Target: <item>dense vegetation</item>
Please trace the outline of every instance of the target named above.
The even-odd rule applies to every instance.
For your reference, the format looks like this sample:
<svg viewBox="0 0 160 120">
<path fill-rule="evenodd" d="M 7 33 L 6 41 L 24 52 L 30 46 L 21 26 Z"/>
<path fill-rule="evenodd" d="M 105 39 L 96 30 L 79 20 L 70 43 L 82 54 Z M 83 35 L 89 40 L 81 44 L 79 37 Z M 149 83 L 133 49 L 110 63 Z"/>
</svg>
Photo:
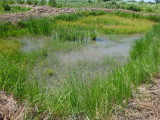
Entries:
<svg viewBox="0 0 160 120">
<path fill-rule="evenodd" d="M 154 23 L 148 20 L 156 21 L 159 21 L 160 19 L 159 17 L 153 16 L 143 17 L 139 15 L 130 14 L 126 14 L 118 12 L 114 13 L 117 14 L 115 15 L 104 13 L 106 12 L 100 11 L 97 12 L 95 11 L 92 12 L 84 12 L 68 14 L 64 15 L 60 15 L 53 18 L 45 18 L 37 19 L 31 18 L 27 21 L 20 21 L 15 25 L 14 25 L 10 23 L 0 23 L 0 36 L 1 38 L 5 38 L 9 36 L 18 36 L 26 34 L 39 35 L 44 35 L 48 36 L 53 34 L 55 37 L 59 37 L 59 39 L 63 40 L 63 39 L 71 41 L 80 41 L 87 36 L 94 39 L 95 36 L 99 33 L 104 34 L 109 33 L 107 34 L 117 33 L 121 34 L 130 33 L 139 33 L 147 31 Z M 137 17 L 137 19 L 132 20 L 132 18 L 134 18 Z M 73 31 L 71 36 L 70 31 Z M 120 17 L 116 16 L 117 15 L 121 16 Z M 93 17 L 96 16 L 98 17 Z"/>
<path fill-rule="evenodd" d="M 9 4 L 13 4 L 16 3 L 21 4 L 38 5 L 48 5 L 54 7 L 76 7 L 74 8 L 81 7 L 97 7 L 102 8 L 119 9 L 123 9 L 130 10 L 138 12 L 145 12 L 156 13 L 160 13 L 160 5 L 155 3 L 146 3 L 142 2 L 138 3 L 132 2 L 112 1 L 94 0 L 80 0 L 82 1 L 77 0 L 73 1 L 67 0 L 63 1 L 65 0 L 2 0 L 0 3 L 0 11 L 5 9 L 3 8 L 6 8 L 8 12 L 9 8 L 10 10 Z M 12 9 L 14 10 L 13 7 Z"/>
<path fill-rule="evenodd" d="M 49 44 L 48 48 L 44 48 L 27 54 L 20 51 L 21 44 L 14 40 L 0 40 L 0 67 L 4 69 L 0 69 L 0 89 L 8 92 L 9 93 L 14 93 L 15 97 L 20 98 L 21 101 L 25 100 L 28 101 L 28 106 L 37 107 L 35 116 L 38 118 L 40 113 L 46 113 L 51 117 L 67 117 L 71 115 L 72 117 L 81 116 L 85 118 L 95 119 L 108 118 L 110 114 L 108 114 L 114 110 L 114 105 L 124 105 L 124 100 L 128 100 L 132 94 L 132 88 L 136 87 L 145 82 L 148 82 L 148 78 L 159 71 L 160 53 L 159 49 L 160 43 L 159 41 L 160 37 L 160 25 L 158 24 L 151 28 L 155 23 L 149 19 L 141 16 L 135 16 L 131 14 L 126 15 L 121 13 L 107 14 L 101 11 L 96 12 L 85 12 L 73 14 L 62 15 L 52 18 L 45 18 L 37 19 L 31 18 L 27 21 L 21 21 L 16 24 L 6 23 L 1 23 L 0 34 L 1 39 L 8 39 L 15 36 L 29 35 L 34 36 L 39 35 L 52 36 L 48 44 Z M 60 84 L 53 87 L 49 85 L 47 81 L 40 83 L 38 79 L 29 77 L 36 64 L 42 64 L 39 61 L 47 57 L 50 52 L 56 53 L 58 51 L 69 51 L 76 47 L 80 46 L 82 42 L 76 42 L 79 41 L 85 41 L 89 39 L 95 39 L 98 34 L 110 34 L 139 33 L 149 31 L 147 30 L 151 29 L 142 40 L 138 40 L 134 45 L 131 51 L 129 62 L 123 66 L 116 68 L 107 76 L 98 76 L 93 79 L 86 76 L 84 80 L 81 71 L 72 69 L 60 82 Z M 51 69 L 47 69 L 47 75 L 53 75 L 54 71 Z M 52 63 L 56 64 L 57 62 L 56 58 L 52 58 Z M 29 113 L 29 116 L 33 116 L 32 113 Z M 107 60 L 111 62 L 113 60 Z"/>
<path fill-rule="evenodd" d="M 0 1 L 0 14 L 4 13 L 2 14 L 7 13 L 12 13 L 23 12 L 31 10 L 31 8 L 22 7 L 18 6 L 11 6 L 11 4 L 15 3 L 11 1 Z"/>
<path fill-rule="evenodd" d="M 115 106 L 124 106 L 132 96 L 132 90 L 137 88 L 141 84 L 149 82 L 151 77 L 159 72 L 160 54 L 160 23 L 160 17 L 152 15 L 148 16 L 144 16 L 133 13 L 126 13 L 120 12 L 106 13 L 103 11 L 93 11 L 91 12 L 78 12 L 76 13 L 59 15 L 54 17 L 31 18 L 25 21 L 20 21 L 16 24 L 8 23 L 0 23 L 0 90 L 6 91 L 8 93 L 14 93 L 15 98 L 21 103 L 25 102 L 28 109 L 26 119 L 40 119 L 44 114 L 49 116 L 49 118 L 60 118 L 65 119 L 69 118 L 78 119 L 79 117 L 88 119 L 108 119 L 112 113 L 114 113 Z M 66 52 L 77 49 L 79 49 L 89 40 L 96 40 L 98 35 L 103 35 L 144 33 L 146 33 L 145 37 L 135 42 L 130 52 L 129 60 L 123 65 L 118 64 L 113 58 L 107 58 L 101 63 L 103 67 L 108 67 L 109 69 L 105 75 L 96 74 L 93 78 L 90 74 L 91 70 L 87 72 L 82 69 L 93 69 L 97 63 L 88 62 L 84 61 L 79 63 L 74 67 L 69 67 L 66 73 L 59 78 L 55 75 L 63 73 L 57 73 L 56 69 L 51 69 L 51 66 L 59 66 L 56 68 L 60 68 L 64 65 L 56 58 L 57 53 Z M 104 2 L 106 0 L 100 1 L 95 1 L 91 0 L 78 2 L 51 0 L 48 1 L 44 0 L 4 0 L 0 2 L 0 13 L 16 12 L 27 11 L 31 9 L 26 8 L 11 6 L 11 4 L 18 3 L 20 4 L 49 5 L 53 7 L 97 7 L 121 9 L 125 9 L 140 12 L 146 12 L 159 13 L 160 9 L 159 4 L 139 3 L 132 3 L 110 1 Z M 15 39 L 28 36 L 37 38 L 39 36 L 45 40 L 42 48 L 28 52 L 21 51 L 21 47 L 25 44 Z M 54 81 L 49 81 L 48 79 L 53 76 L 57 79 Z M 41 81 L 40 77 L 44 77 L 45 81 Z M 38 68 L 38 72 L 34 72 L 37 70 Z M 44 69 L 41 72 L 40 69 Z"/>
<path fill-rule="evenodd" d="M 138 12 L 144 12 L 159 13 L 160 8 L 159 5 L 159 4 L 144 3 L 142 2 L 138 3 L 134 2 L 126 2 L 118 1 L 120 2 L 114 1 L 98 2 L 93 2 L 89 3 L 84 1 L 85 2 L 75 2 L 77 1 L 73 2 L 69 2 L 65 1 L 66 2 L 57 1 L 57 7 L 94 7 L 92 8 L 97 7 L 102 8 L 117 9 L 123 9 L 130 10 Z"/>
</svg>

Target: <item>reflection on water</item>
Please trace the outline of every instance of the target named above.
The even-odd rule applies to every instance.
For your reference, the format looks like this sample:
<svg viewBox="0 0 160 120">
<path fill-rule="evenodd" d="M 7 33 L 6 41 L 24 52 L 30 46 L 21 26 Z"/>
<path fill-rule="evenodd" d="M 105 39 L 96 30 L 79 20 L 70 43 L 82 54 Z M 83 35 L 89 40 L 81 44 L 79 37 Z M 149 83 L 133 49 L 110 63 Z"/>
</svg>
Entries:
<svg viewBox="0 0 160 120">
<path fill-rule="evenodd" d="M 23 38 L 19 40 L 23 45 L 21 48 L 22 51 L 28 53 L 28 52 L 32 52 L 40 49 L 44 47 L 45 45 L 45 43 L 47 39 L 47 37 L 41 37 L 35 38 L 31 37 L 27 38 L 28 37 L 24 38 Z"/>
<path fill-rule="evenodd" d="M 109 56 L 109 57 L 120 56 L 127 57 L 131 48 L 133 41 L 139 39 L 143 37 L 143 35 L 139 35 L 135 34 L 137 35 L 132 35 L 124 38 L 120 40 L 122 42 L 118 43 L 108 39 L 102 38 L 97 38 L 96 41 L 92 41 L 87 44 L 83 49 L 76 51 L 72 51 L 68 53 L 58 53 L 57 56 L 62 63 L 77 63 L 79 61 L 89 60 L 92 61 L 99 61 L 103 60 L 104 57 Z"/>
<path fill-rule="evenodd" d="M 94 41 L 88 41 L 85 46 L 81 49 L 75 50 L 65 53 L 61 52 L 57 53 L 53 52 L 49 53 L 48 56 L 38 62 L 33 68 L 31 72 L 28 77 L 28 79 L 35 79 L 39 80 L 42 85 L 44 81 L 48 83 L 48 86 L 53 86 L 57 87 L 60 86 L 62 81 L 66 79 L 66 75 L 67 76 L 72 74 L 72 72 L 76 72 L 76 75 L 80 77 L 84 80 L 93 80 L 97 75 L 99 76 L 103 76 L 110 72 L 116 68 L 120 65 L 122 65 L 126 62 L 133 42 L 138 39 L 143 37 L 143 35 L 136 34 L 134 35 L 128 35 L 120 36 L 122 35 L 114 36 L 116 40 L 109 37 L 99 37 Z M 30 52 L 40 50 L 44 48 L 44 45 L 46 45 L 45 48 L 47 48 L 46 39 L 44 38 L 24 38 L 21 40 L 24 44 L 21 49 L 25 52 Z"/>
</svg>

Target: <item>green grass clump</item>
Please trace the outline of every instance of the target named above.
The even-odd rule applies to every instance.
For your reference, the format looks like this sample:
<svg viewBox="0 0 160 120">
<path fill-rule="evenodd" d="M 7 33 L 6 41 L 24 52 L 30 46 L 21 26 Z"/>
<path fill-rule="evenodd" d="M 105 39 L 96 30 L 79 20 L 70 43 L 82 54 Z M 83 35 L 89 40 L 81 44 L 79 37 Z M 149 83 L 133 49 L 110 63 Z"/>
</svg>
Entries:
<svg viewBox="0 0 160 120">
<path fill-rule="evenodd" d="M 57 25 L 55 30 L 57 30 L 53 33 L 55 33 L 54 38 L 59 40 L 66 41 L 72 41 L 79 42 L 87 40 L 88 36 L 89 36 L 88 32 L 84 27 L 72 25 L 68 25 L 62 24 L 59 22 L 58 24 L 60 25 Z"/>
<path fill-rule="evenodd" d="M 16 6 L 12 6 L 7 2 L 0 2 L 0 14 L 10 13 L 14 13 L 23 12 L 31 10 L 31 8 L 24 7 Z"/>
<path fill-rule="evenodd" d="M 122 17 L 133 18 L 138 18 L 136 19 L 140 18 L 150 20 L 156 22 L 160 22 L 160 16 L 156 15 L 153 15 L 145 16 L 134 13 L 128 13 L 117 11 L 113 14 L 115 14 Z"/>
<path fill-rule="evenodd" d="M 83 11 L 81 12 L 66 14 L 64 14 L 56 16 L 55 17 L 56 20 L 70 21 L 75 21 L 81 18 L 84 18 L 88 16 L 95 16 L 107 14 L 103 11 L 95 11 L 87 12 Z"/>
<path fill-rule="evenodd" d="M 39 35 L 38 34 L 42 35 L 46 35 L 47 36 L 52 34 L 54 21 L 50 18 L 43 18 L 39 19 L 31 18 L 27 21 L 27 27 L 29 30 L 29 32 L 33 35 L 37 35 L 35 34 Z"/>
<path fill-rule="evenodd" d="M 49 6 L 56 7 L 56 0 L 49 0 L 48 2 Z"/>
<path fill-rule="evenodd" d="M 107 15 L 90 16 L 76 20 L 77 21 L 67 22 L 64 21 L 61 23 L 65 24 L 79 26 L 81 26 L 88 29 L 89 30 L 93 30 L 94 32 L 95 28 L 98 32 L 106 34 L 126 34 L 137 33 L 141 33 L 147 31 L 154 23 L 154 22 L 140 18 L 139 19 L 135 19 L 120 17 L 115 15 L 109 14 L 105 14 Z"/>
<path fill-rule="evenodd" d="M 30 32 L 27 31 L 29 30 L 20 25 L 15 25 L 11 23 L 0 23 L 0 38 L 4 38 L 11 37 L 9 36 L 15 37 L 23 35 L 25 35 Z"/>
</svg>

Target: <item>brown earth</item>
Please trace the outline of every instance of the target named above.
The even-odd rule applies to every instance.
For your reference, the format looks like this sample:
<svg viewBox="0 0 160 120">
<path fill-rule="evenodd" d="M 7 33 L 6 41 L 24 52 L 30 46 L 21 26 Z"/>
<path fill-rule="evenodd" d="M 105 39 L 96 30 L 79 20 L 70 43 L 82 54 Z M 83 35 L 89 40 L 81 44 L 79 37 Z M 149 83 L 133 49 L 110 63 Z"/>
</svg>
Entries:
<svg viewBox="0 0 160 120">
<path fill-rule="evenodd" d="M 126 108 L 123 109 L 118 115 L 114 115 L 113 120 L 160 120 L 160 77 L 158 77 L 152 81 L 155 83 L 147 85 L 143 85 L 139 87 L 138 92 L 136 92 L 133 94 L 133 98 L 130 101 Z"/>
<path fill-rule="evenodd" d="M 17 5 L 19 6 L 33 8 L 30 11 L 17 13 L 11 13 L 1 14 L 0 17 L 0 22 L 12 22 L 14 23 L 20 20 L 24 20 L 27 19 L 32 16 L 33 17 L 40 17 L 56 15 L 61 14 L 68 13 L 72 13 L 77 11 L 78 10 L 87 11 L 91 11 L 102 10 L 110 13 L 112 12 L 119 11 L 127 13 L 133 13 L 142 15 L 146 16 L 153 15 L 160 16 L 160 14 L 145 13 L 130 11 L 129 10 L 115 9 L 99 8 L 55 8 L 47 6 L 42 6 L 26 5 Z M 16 6 L 15 4 L 14 6 Z"/>
<path fill-rule="evenodd" d="M 56 15 L 64 13 L 68 13 L 75 12 L 75 9 L 71 8 L 55 8 L 47 6 L 41 6 L 25 5 L 17 5 L 20 6 L 24 7 L 33 8 L 30 11 L 17 13 L 11 13 L 1 14 L 0 17 L 0 22 L 10 22 L 14 23 L 20 20 L 24 20 L 29 18 L 32 17 L 43 17 L 52 15 Z"/>
</svg>

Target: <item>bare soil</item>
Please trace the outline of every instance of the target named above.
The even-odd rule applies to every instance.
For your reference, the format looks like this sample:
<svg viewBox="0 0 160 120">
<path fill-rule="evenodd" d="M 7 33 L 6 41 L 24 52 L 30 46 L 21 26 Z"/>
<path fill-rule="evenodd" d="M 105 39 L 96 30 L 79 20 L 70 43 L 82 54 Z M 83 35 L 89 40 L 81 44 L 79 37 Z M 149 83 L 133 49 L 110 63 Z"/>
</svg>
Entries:
<svg viewBox="0 0 160 120">
<path fill-rule="evenodd" d="M 47 16 L 56 15 L 64 13 L 68 13 L 75 12 L 75 9 L 71 8 L 55 8 L 47 6 L 41 6 L 25 5 L 19 5 L 17 6 L 32 8 L 30 11 L 17 13 L 11 13 L 1 14 L 0 17 L 0 22 L 10 22 L 14 23 L 18 21 L 27 19 L 31 17 L 43 17 Z"/>
<path fill-rule="evenodd" d="M 26 5 L 13 5 L 16 6 L 26 7 L 33 8 L 30 11 L 17 13 L 11 13 L 1 14 L 0 17 L 0 22 L 10 22 L 14 23 L 20 20 L 24 20 L 27 19 L 32 16 L 33 17 L 40 17 L 56 15 L 67 13 L 73 13 L 77 11 L 77 10 L 88 11 L 92 11 L 103 10 L 103 11 L 111 13 L 112 12 L 119 11 L 129 13 L 133 13 L 143 15 L 145 16 L 152 15 L 160 16 L 160 14 L 145 13 L 130 11 L 131 10 L 115 9 L 99 8 L 57 8 L 46 6 L 42 6 Z"/>
</svg>

